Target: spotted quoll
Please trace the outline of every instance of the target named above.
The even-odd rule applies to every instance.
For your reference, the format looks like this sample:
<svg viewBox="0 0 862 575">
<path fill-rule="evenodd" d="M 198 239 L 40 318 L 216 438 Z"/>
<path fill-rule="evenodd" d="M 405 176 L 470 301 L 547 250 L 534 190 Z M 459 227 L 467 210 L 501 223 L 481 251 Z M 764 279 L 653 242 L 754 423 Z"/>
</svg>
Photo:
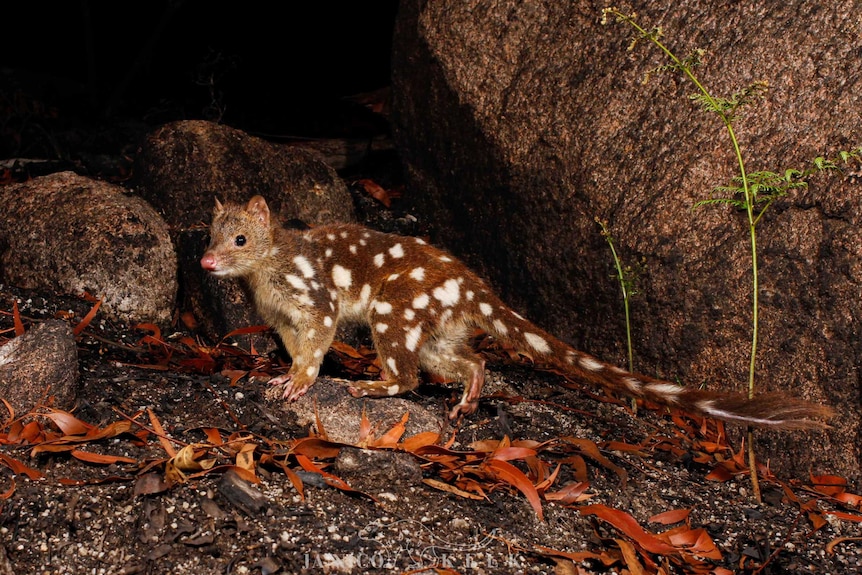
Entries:
<svg viewBox="0 0 862 575">
<path fill-rule="evenodd" d="M 339 324 L 356 321 L 368 325 L 383 368 L 380 381 L 354 381 L 348 390 L 354 397 L 378 397 L 402 394 L 418 387 L 420 369 L 464 384 L 461 401 L 450 410 L 450 419 L 476 411 L 484 380 L 484 361 L 467 345 L 470 336 L 477 327 L 534 358 L 536 363 L 554 367 L 572 378 L 687 411 L 734 422 L 784 429 L 824 427 L 818 419 L 830 416 L 829 408 L 774 394 L 755 398 L 692 389 L 625 371 L 570 347 L 506 306 L 479 277 L 451 255 L 417 238 L 390 235 L 352 224 L 325 225 L 302 231 L 285 229 L 276 224 L 263 197 L 255 196 L 245 205 L 216 203 L 211 228 L 211 242 L 201 260 L 202 267 L 216 277 L 240 277 L 247 283 L 261 317 L 278 333 L 293 362 L 287 374 L 273 378 L 268 396 L 293 401 L 305 394 L 314 382 Z"/>
</svg>

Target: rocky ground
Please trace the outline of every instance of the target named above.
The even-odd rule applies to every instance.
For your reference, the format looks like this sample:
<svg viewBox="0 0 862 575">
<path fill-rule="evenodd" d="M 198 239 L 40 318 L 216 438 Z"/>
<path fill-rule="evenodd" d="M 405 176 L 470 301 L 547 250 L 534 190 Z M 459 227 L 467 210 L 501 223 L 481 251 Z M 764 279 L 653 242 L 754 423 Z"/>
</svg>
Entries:
<svg viewBox="0 0 862 575">
<path fill-rule="evenodd" d="M 164 345 L 154 345 L 151 333 L 97 319 L 79 337 L 80 390 L 74 417 L 91 428 L 80 429 L 58 416 L 15 414 L 40 432 L 25 436 L 6 414 L 0 433 L 0 512 L 0 573 L 615 573 L 854 573 L 861 567 L 859 514 L 832 498 L 841 488 L 816 490 L 809 482 L 764 481 L 764 503 L 752 500 L 750 482 L 732 458 L 740 446 L 717 434 L 715 426 L 641 409 L 635 418 L 626 404 L 587 390 L 565 389 L 559 376 L 533 370 L 482 339 L 489 359 L 496 362 L 479 412 L 451 426 L 444 420 L 445 404 L 456 392 L 430 382 L 410 397 L 363 402 L 349 397 L 341 385 L 323 377 L 295 410 L 263 401 L 264 384 L 235 377 L 234 368 L 268 370 L 273 363 L 239 354 L 230 357 L 214 346 L 194 348 L 187 329 L 161 334 Z M 13 301 L 17 301 L 26 328 L 55 315 L 77 324 L 93 305 L 77 298 L 27 293 L 5 286 L 0 291 L 2 336 L 11 336 Z M 366 367 L 369 356 L 331 355 L 327 373 L 339 378 Z M 665 523 L 654 515 L 677 510 Z M 398 426 L 407 411 L 411 415 L 404 429 Z"/>
</svg>

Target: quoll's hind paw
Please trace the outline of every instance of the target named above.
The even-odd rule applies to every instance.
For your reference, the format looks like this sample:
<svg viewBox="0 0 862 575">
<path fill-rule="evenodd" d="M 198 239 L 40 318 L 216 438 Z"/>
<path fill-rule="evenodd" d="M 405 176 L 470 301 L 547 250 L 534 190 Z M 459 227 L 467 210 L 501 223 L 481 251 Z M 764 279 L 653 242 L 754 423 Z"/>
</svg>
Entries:
<svg viewBox="0 0 862 575">
<path fill-rule="evenodd" d="M 470 415 L 476 411 L 478 407 L 478 400 L 467 402 L 460 402 L 451 409 L 448 416 L 450 420 L 454 420 L 462 416 Z"/>
</svg>

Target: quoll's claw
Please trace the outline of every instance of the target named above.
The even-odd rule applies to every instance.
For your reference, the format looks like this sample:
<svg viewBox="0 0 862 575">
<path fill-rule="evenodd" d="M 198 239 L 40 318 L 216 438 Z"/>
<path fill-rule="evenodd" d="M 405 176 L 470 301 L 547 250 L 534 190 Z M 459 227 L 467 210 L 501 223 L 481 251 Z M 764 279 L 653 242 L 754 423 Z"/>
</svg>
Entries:
<svg viewBox="0 0 862 575">
<path fill-rule="evenodd" d="M 351 385 L 347 388 L 348 392 L 352 397 L 356 398 L 360 398 L 365 397 L 368 395 L 367 391 L 356 387 Z"/>
<path fill-rule="evenodd" d="M 269 386 L 283 385 L 290 381 L 293 377 L 292 374 L 286 374 L 273 378 L 268 381 Z"/>
</svg>

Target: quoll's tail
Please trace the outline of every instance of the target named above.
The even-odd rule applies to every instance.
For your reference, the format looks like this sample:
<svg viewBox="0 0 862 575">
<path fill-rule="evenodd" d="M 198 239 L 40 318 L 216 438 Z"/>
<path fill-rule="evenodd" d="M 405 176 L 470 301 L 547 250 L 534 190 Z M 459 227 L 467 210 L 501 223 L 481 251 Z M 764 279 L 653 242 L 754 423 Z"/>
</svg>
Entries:
<svg viewBox="0 0 862 575">
<path fill-rule="evenodd" d="M 531 356 L 537 364 L 555 367 L 572 379 L 687 412 L 735 423 L 782 430 L 821 429 L 830 427 L 823 421 L 833 416 L 833 410 L 829 407 L 778 394 L 764 394 L 751 399 L 741 394 L 732 394 L 688 388 L 676 384 L 629 372 L 574 349 L 531 323 L 509 309 L 510 317 L 486 322 L 481 327 L 489 333 Z"/>
</svg>

